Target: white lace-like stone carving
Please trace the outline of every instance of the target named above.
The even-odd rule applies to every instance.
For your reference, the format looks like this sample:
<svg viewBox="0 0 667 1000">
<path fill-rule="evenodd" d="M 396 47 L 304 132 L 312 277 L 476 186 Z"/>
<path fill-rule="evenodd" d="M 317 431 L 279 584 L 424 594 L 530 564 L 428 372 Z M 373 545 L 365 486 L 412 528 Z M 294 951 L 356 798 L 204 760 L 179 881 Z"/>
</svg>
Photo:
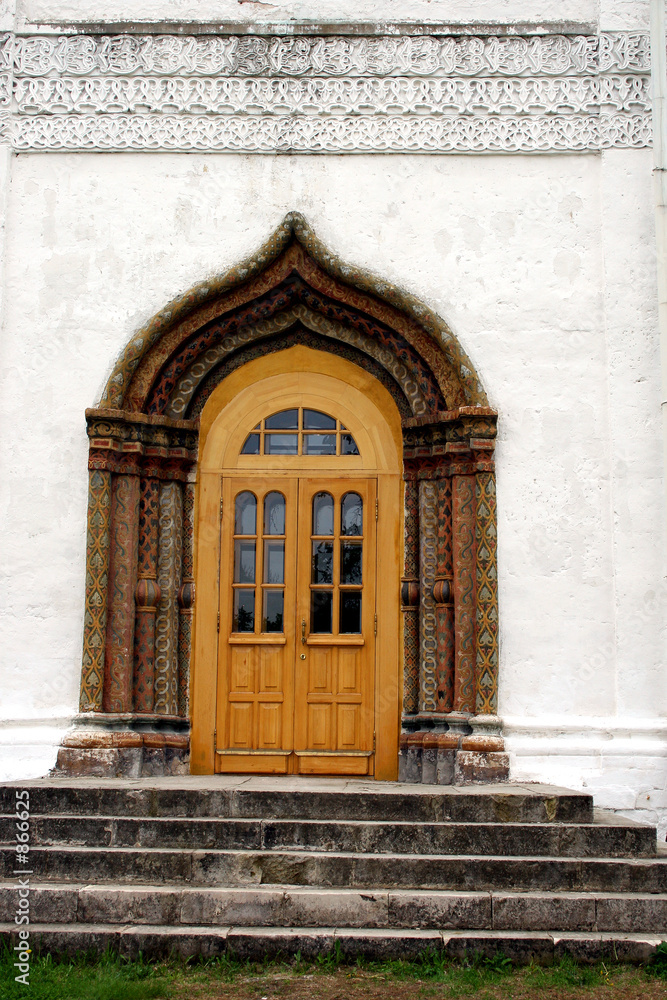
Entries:
<svg viewBox="0 0 667 1000">
<path fill-rule="evenodd" d="M 472 37 L 468 36 L 338 37 L 177 36 L 96 36 L 26 37 L 0 36 L 0 69 L 12 69 L 17 76 L 45 76 L 53 73 L 86 76 L 94 73 L 115 75 L 254 76 L 367 76 L 586 75 L 601 72 L 626 72 L 645 73 L 649 71 L 649 42 L 647 33 L 617 33 L 583 36 Z"/>
<path fill-rule="evenodd" d="M 525 152 L 647 146 L 651 141 L 648 35 L 637 32 L 583 36 L 470 37 L 437 35 L 364 37 L 152 36 L 31 36 L 0 35 L 0 138 L 18 150 L 81 149 L 118 150 L 227 150 L 257 152 Z"/>
<path fill-rule="evenodd" d="M 601 77 L 492 79 L 417 79 L 411 78 L 327 80 L 319 79 L 300 80 L 212 78 L 79 78 L 73 77 L 22 79 L 15 82 L 14 96 L 19 112 L 26 114 L 80 113 L 144 113 L 149 112 L 211 114 L 397 115 L 412 114 L 597 114 L 602 106 L 611 111 L 649 112 L 650 108 L 649 79 L 643 76 L 607 76 Z"/>
<path fill-rule="evenodd" d="M 642 147 L 651 144 L 650 116 L 621 114 L 594 116 L 399 116 L 337 116 L 211 117 L 180 115 L 119 115 L 43 116 L 14 118 L 5 114 L 0 125 L 0 135 L 17 150 L 177 150 L 322 153 L 363 152 L 521 152 L 598 150 L 613 147 Z"/>
</svg>

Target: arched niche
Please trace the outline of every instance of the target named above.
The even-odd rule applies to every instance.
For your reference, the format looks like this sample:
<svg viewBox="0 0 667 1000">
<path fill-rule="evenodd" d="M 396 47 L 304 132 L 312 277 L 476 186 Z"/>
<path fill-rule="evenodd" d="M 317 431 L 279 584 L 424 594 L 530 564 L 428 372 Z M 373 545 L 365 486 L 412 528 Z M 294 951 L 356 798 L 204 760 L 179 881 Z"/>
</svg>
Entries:
<svg viewBox="0 0 667 1000">
<path fill-rule="evenodd" d="M 224 275 L 201 284 L 167 306 L 133 336 L 114 367 L 98 407 L 86 412 L 90 448 L 86 583 L 80 717 L 60 756 L 60 766 L 86 770 L 97 767 L 119 767 L 112 752 L 124 753 L 133 768 L 182 766 L 189 748 L 192 627 L 195 603 L 194 540 L 201 445 L 222 406 L 217 404 L 235 379 L 246 380 L 257 362 L 280 367 L 290 350 L 331 361 L 364 378 L 368 394 L 392 399 L 394 436 L 400 434 L 403 485 L 401 579 L 393 580 L 401 599 L 401 774 L 411 780 L 437 780 L 431 762 L 444 753 L 439 780 L 446 780 L 452 752 L 460 762 L 459 778 L 504 776 L 508 772 L 497 721 L 498 629 L 494 452 L 496 419 L 472 364 L 446 323 L 411 296 L 373 276 L 342 263 L 321 244 L 301 216 L 291 213 L 259 252 Z"/>
</svg>

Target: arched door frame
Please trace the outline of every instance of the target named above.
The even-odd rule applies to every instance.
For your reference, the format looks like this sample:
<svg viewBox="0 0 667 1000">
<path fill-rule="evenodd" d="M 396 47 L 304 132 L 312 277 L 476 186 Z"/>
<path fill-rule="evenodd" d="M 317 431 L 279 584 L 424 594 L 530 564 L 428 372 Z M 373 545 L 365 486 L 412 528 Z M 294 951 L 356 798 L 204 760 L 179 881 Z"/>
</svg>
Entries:
<svg viewBox="0 0 667 1000">
<path fill-rule="evenodd" d="M 207 402 L 229 378 L 259 358 L 274 358 L 298 345 L 346 361 L 391 396 L 400 417 L 404 489 L 401 604 L 403 676 L 399 777 L 422 781 L 505 780 L 509 768 L 496 712 L 498 683 L 498 620 L 494 452 L 496 419 L 473 366 L 447 324 L 409 294 L 338 260 L 321 244 L 301 216 L 291 213 L 259 252 L 223 276 L 201 284 L 167 306 L 132 338 L 114 366 L 98 408 L 86 412 L 90 450 L 85 605 L 80 714 L 59 755 L 59 766 L 80 773 L 137 773 L 185 767 L 189 751 L 190 667 L 195 590 L 193 552 L 197 463 L 200 436 L 206 430 Z"/>
<path fill-rule="evenodd" d="M 196 605 L 191 674 L 191 768 L 194 773 L 214 773 L 216 683 L 220 666 L 211 651 L 217 647 L 217 597 L 210 584 L 218 575 L 222 477 L 227 473 L 305 475 L 335 477 L 336 473 L 364 474 L 377 479 L 377 535 L 383 539 L 377 551 L 376 606 L 383 611 L 376 638 L 375 719 L 377 737 L 375 748 L 375 779 L 396 780 L 400 721 L 400 622 L 399 585 L 402 554 L 400 511 L 402 504 L 402 441 L 400 416 L 392 397 L 376 380 L 350 361 L 297 345 L 280 353 L 253 360 L 222 382 L 208 400 L 201 417 L 195 538 L 195 588 L 200 597 Z M 305 406 L 336 414 L 353 434 L 361 453 L 357 459 L 294 456 L 259 460 L 239 454 L 247 433 L 263 416 L 291 406 Z"/>
</svg>

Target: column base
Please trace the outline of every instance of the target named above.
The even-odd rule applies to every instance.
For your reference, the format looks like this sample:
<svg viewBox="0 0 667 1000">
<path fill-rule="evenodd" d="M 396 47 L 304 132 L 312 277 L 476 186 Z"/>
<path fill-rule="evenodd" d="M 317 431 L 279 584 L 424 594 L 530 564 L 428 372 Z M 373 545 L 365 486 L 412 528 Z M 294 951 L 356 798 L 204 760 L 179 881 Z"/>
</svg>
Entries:
<svg viewBox="0 0 667 1000">
<path fill-rule="evenodd" d="M 509 778 L 509 756 L 505 751 L 501 720 L 495 716 L 464 716 L 458 713 L 405 716 L 399 751 L 399 782 L 447 785 L 506 782 Z M 429 728 L 411 728 L 420 724 Z"/>
<path fill-rule="evenodd" d="M 104 777 L 134 779 L 138 778 L 189 774 L 189 720 L 175 716 L 130 714 L 84 713 L 75 719 L 73 729 L 65 736 L 59 749 L 55 767 L 52 772 L 53 777 Z"/>
</svg>

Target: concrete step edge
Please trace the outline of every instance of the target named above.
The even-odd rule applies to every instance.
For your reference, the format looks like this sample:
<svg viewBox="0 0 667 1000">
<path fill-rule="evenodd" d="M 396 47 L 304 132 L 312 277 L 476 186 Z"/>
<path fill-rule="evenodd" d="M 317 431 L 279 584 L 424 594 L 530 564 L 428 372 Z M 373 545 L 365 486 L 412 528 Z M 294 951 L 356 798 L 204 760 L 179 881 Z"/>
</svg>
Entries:
<svg viewBox="0 0 667 1000">
<path fill-rule="evenodd" d="M 381 829 L 387 827 L 429 829 L 472 829 L 476 831 L 489 829 L 507 831 L 518 830 L 539 833 L 556 830 L 577 831 L 595 833 L 607 830 L 640 833 L 649 833 L 656 828 L 649 825 L 624 819 L 615 821 L 599 818 L 591 822 L 587 821 L 509 821 L 487 820 L 476 821 L 458 820 L 419 820 L 331 818 L 246 816 L 169 816 L 115 815 L 100 813 L 30 813 L 30 823 L 51 821 L 80 823 L 89 822 L 119 822 L 164 825 L 171 823 L 181 823 L 196 826 L 206 824 L 232 825 L 251 824 L 268 824 L 279 826 L 302 825 L 308 827 L 322 826 Z M 0 820 L 16 822 L 16 815 L 0 814 Z"/>
<path fill-rule="evenodd" d="M 166 928 L 158 926 L 92 925 L 85 929 L 45 924 L 31 926 L 30 944 L 34 951 L 75 953 L 85 949 L 103 950 L 110 947 L 130 956 L 150 957 L 168 954 L 216 956 L 228 952 L 241 959 L 261 959 L 275 955 L 300 955 L 305 959 L 312 959 L 337 949 L 344 960 L 362 956 L 373 959 L 414 957 L 426 951 L 442 952 L 452 958 L 468 957 L 473 954 L 492 956 L 500 952 L 517 964 L 533 961 L 549 964 L 566 955 L 585 961 L 597 961 L 604 958 L 630 962 L 646 962 L 664 938 L 660 935 L 636 933 L 591 933 L 534 931 L 398 930 L 373 929 L 230 927 L 192 927 Z M 10 924 L 0 924 L 0 938 L 13 942 L 18 929 Z"/>
<path fill-rule="evenodd" d="M 473 863 L 500 862 L 514 863 L 525 862 L 554 863 L 632 865 L 644 867 L 648 865 L 667 866 L 667 854 L 659 853 L 649 856 L 564 855 L 546 854 L 542 855 L 524 854 L 509 855 L 505 854 L 415 853 L 330 850 L 315 848 L 309 850 L 299 846 L 292 850 L 282 846 L 273 849 L 265 848 L 165 847 L 68 844 L 39 844 L 30 846 L 30 854 L 38 852 L 75 855 L 112 854 L 140 855 L 145 856 L 190 855 L 194 856 L 209 855 L 237 857 L 255 855 L 278 857 L 283 856 L 287 859 L 310 859 L 314 857 L 392 860 L 399 862 L 438 861 L 446 860 Z M 11 849 L 16 844 L 0 842 L 0 848 Z"/>
<path fill-rule="evenodd" d="M 239 924 L 246 926 L 299 927 L 323 927 L 424 928 L 511 931 L 519 930 L 600 933 L 650 932 L 667 934 L 667 893 L 628 893 L 479 890 L 322 888 L 290 886 L 216 887 L 78 884 L 80 885 L 33 883 L 27 904 L 20 904 L 17 884 L 0 883 L 0 921 L 12 921 L 20 906 L 25 906 L 34 922 L 89 927 L 96 924 L 173 927 Z"/>
</svg>

